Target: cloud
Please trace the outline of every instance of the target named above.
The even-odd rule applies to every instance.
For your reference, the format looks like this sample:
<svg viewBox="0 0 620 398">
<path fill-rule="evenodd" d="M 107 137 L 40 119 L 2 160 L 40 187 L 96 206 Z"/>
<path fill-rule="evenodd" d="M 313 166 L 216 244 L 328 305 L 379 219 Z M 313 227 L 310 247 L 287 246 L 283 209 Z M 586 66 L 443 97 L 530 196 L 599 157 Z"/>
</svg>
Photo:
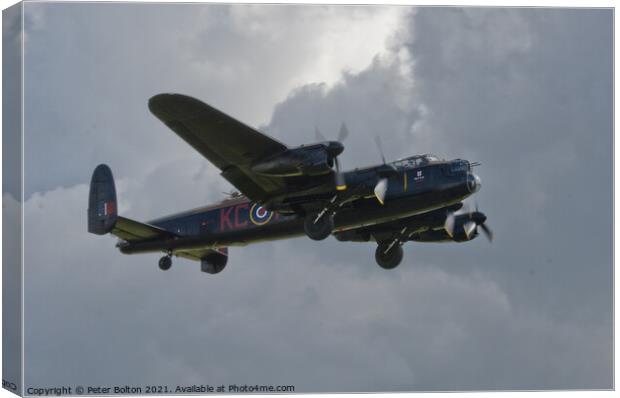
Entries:
<svg viewBox="0 0 620 398">
<path fill-rule="evenodd" d="M 124 256 L 113 250 L 113 239 L 85 234 L 86 185 L 34 195 L 25 205 L 26 247 L 26 383 L 69 383 L 116 384 L 165 383 L 253 383 L 296 384 L 298 391 L 364 391 L 504 388 L 595 388 L 605 384 L 606 377 L 598 371 L 611 361 L 604 328 L 594 325 L 585 328 L 580 323 L 554 321 L 539 313 L 516 309 L 502 287 L 482 272 L 460 276 L 427 263 L 403 267 L 394 274 L 362 261 L 363 255 L 355 254 L 333 263 L 318 251 L 309 250 L 305 239 L 281 242 L 271 248 L 259 245 L 231 251 L 231 261 L 225 272 L 215 277 L 199 273 L 197 263 L 177 259 L 172 271 L 164 273 L 156 270 L 156 255 Z M 58 233 L 58 225 L 63 225 L 63 240 L 48 239 Z M 140 190 L 126 187 L 125 202 Z M 69 359 L 60 368 L 56 362 L 59 356 Z"/>
<path fill-rule="evenodd" d="M 311 82 L 335 84 L 344 72 L 357 72 L 367 67 L 374 57 L 388 51 L 390 36 L 404 27 L 411 9 L 404 7 L 334 7 L 326 6 L 158 4 L 59 4 L 27 3 L 25 9 L 29 21 L 43 21 L 27 25 L 31 39 L 27 45 L 28 58 L 25 66 L 26 160 L 28 166 L 44 161 L 49 174 L 45 175 L 27 166 L 27 194 L 60 186 L 72 186 L 89 178 L 77 165 L 90 169 L 100 162 L 117 161 L 111 166 L 124 176 L 137 177 L 140 165 L 149 170 L 160 164 L 153 154 L 167 152 L 169 157 L 188 157 L 197 155 L 148 112 L 146 104 L 149 97 L 162 92 L 178 92 L 196 96 L 251 125 L 258 125 L 268 120 L 274 105 L 297 86 Z M 139 29 L 134 23 L 140 19 Z"/>
<path fill-rule="evenodd" d="M 331 87 L 324 84 L 309 84 L 292 91 L 287 98 L 276 106 L 270 122 L 263 129 L 268 133 L 291 145 L 300 145 L 309 141 L 315 140 L 314 129 L 318 128 L 328 139 L 336 139 L 341 123 L 345 122 L 351 132 L 346 142 L 346 149 L 341 158 L 347 168 L 370 165 L 381 160 L 380 153 L 375 143 L 375 137 L 381 137 L 387 156 L 392 158 L 414 154 L 414 145 L 408 138 L 408 132 L 412 123 L 420 117 L 423 106 L 416 103 L 414 87 L 411 77 L 403 73 L 410 69 L 410 60 L 396 52 L 388 52 L 380 57 L 375 57 L 371 65 L 362 72 L 356 74 L 346 73 L 338 83 Z"/>
<path fill-rule="evenodd" d="M 4 371 L 4 379 L 9 382 L 21 387 L 21 352 L 22 332 L 21 301 L 22 296 L 21 279 L 22 228 L 20 229 L 22 209 L 20 202 L 13 198 L 10 193 L 3 193 L 2 204 L 3 221 L 2 225 L 5 232 L 2 242 L 3 247 L 2 258 L 2 277 L 5 282 L 2 289 L 2 319 L 4 327 L 2 331 L 3 343 L 3 350 L 2 363 Z"/>
<path fill-rule="evenodd" d="M 56 89 L 57 102 L 46 108 L 47 94 L 38 90 L 30 99 L 41 111 L 27 115 L 36 148 L 29 154 L 32 193 L 25 204 L 26 252 L 26 383 L 66 384 L 223 383 L 295 384 L 298 391 L 362 391 L 610 388 L 612 379 L 611 120 L 611 13 L 601 10 L 495 9 L 426 8 L 365 14 L 366 8 L 209 7 L 206 15 L 172 7 L 118 6 L 62 10 L 98 13 L 74 45 L 85 51 L 67 58 L 85 71 L 75 74 L 72 90 Z M 343 120 L 351 130 L 342 159 L 347 169 L 380 161 L 372 136 L 381 134 L 388 159 L 422 152 L 481 161 L 482 191 L 476 196 L 497 236 L 492 246 L 481 239 L 463 244 L 406 244 L 404 264 L 389 273 L 374 265 L 372 245 L 301 238 L 232 249 L 228 268 L 216 277 L 199 273 L 198 263 L 177 259 L 170 272 L 156 270 L 157 254 L 124 256 L 114 250 L 114 239 L 86 234 L 87 175 L 97 161 L 109 162 L 117 176 L 121 213 L 142 220 L 216 200 L 229 187 L 215 169 L 147 113 L 144 103 L 150 92 L 163 85 L 207 100 L 205 93 L 215 93 L 216 103 L 244 120 L 263 122 L 265 131 L 292 146 L 313 140 L 314 126 L 333 137 Z M 308 72 L 323 61 L 304 62 L 326 46 L 312 30 L 339 37 L 405 14 L 407 25 L 395 27 L 387 41 L 350 63 L 328 57 L 329 73 L 318 67 L 313 78 Z M 127 12 L 146 12 L 146 23 L 133 42 L 120 40 L 134 28 Z M 77 29 L 54 25 L 57 9 L 50 7 L 43 29 Z M 308 31 L 297 25 L 317 13 L 325 17 Z M 284 85 L 278 88 L 243 79 L 272 81 L 280 70 Z M 42 69 L 61 65 L 41 48 Z M 102 38 L 97 35 L 114 20 L 119 33 Z M 74 140 L 60 153 L 50 137 Z M 213 79 L 188 80 L 199 70 L 213 72 Z M 246 48 L 249 63 L 236 62 L 239 48 Z M 113 48 L 114 59 L 105 60 L 96 53 Z M 44 125 L 60 135 L 44 138 Z M 51 39 L 50 49 L 63 51 L 63 45 Z M 352 29 L 331 22 L 342 17 Z M 325 53 L 341 48 L 338 39 Z M 85 93 L 92 93 L 92 103 L 83 102 Z M 99 47 L 81 47 L 96 39 Z M 180 49 L 173 62 L 170 49 Z M 78 128 L 94 122 L 92 130 Z"/>
<path fill-rule="evenodd" d="M 565 307 L 580 308 L 606 322 L 611 314 L 609 277 L 612 263 L 611 222 L 612 96 L 611 15 L 603 10 L 579 10 L 487 9 L 475 10 L 424 8 L 415 17 L 415 39 L 409 47 L 415 61 L 416 90 L 427 110 L 423 119 L 427 136 L 432 134 L 434 145 L 446 156 L 459 156 L 483 162 L 478 172 L 482 176 L 483 188 L 477 198 L 496 230 L 498 239 L 484 262 L 507 265 L 497 275 L 508 286 L 515 286 L 511 293 L 533 305 L 554 306 L 553 314 Z M 530 273 L 546 280 L 547 293 L 532 294 Z M 603 286 L 605 293 L 584 303 L 576 292 L 596 291 Z M 593 233 L 575 232 L 575 225 L 582 225 Z"/>
<path fill-rule="evenodd" d="M 275 99 L 285 96 L 291 88 L 313 82 L 333 84 L 340 80 L 343 71 L 354 73 L 364 70 L 375 56 L 386 51 L 387 40 L 400 28 L 406 25 L 406 18 L 412 11 L 406 7 L 394 7 L 358 6 L 351 7 L 311 6 L 306 7 L 269 5 L 234 5 L 214 14 L 211 9 L 204 8 L 202 13 L 206 18 L 205 29 L 187 41 L 193 62 L 189 65 L 206 79 L 228 82 L 249 78 L 253 84 L 261 84 L 266 86 L 265 94 Z M 267 66 L 260 82 L 255 82 L 256 67 L 261 64 Z"/>
</svg>

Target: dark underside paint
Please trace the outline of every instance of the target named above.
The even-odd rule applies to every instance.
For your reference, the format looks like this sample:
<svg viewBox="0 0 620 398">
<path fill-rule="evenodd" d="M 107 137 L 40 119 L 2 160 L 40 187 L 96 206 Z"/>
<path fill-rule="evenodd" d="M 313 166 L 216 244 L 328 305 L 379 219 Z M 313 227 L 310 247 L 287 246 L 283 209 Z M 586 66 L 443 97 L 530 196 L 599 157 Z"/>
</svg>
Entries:
<svg viewBox="0 0 620 398">
<path fill-rule="evenodd" d="M 304 235 L 303 217 L 295 214 L 291 215 L 266 210 L 259 204 L 250 202 L 246 197 L 230 201 L 234 203 L 223 202 L 220 207 L 211 207 L 202 211 L 196 211 L 153 221 L 150 224 L 171 232 L 177 236 L 166 240 L 144 241 L 120 245 L 121 252 L 129 254 L 134 253 L 153 252 L 165 250 L 212 248 L 234 246 L 243 246 L 248 244 Z M 432 189 L 431 177 L 427 177 L 427 188 L 420 187 L 413 196 L 415 184 L 419 185 L 413 172 L 409 182 L 404 180 L 383 206 L 373 197 L 355 200 L 344 205 L 337 212 L 334 220 L 335 226 L 334 233 L 397 220 L 449 206 L 459 202 L 470 194 L 465 185 L 463 178 L 454 179 L 452 187 L 446 189 L 445 182 L 441 190 Z"/>
</svg>

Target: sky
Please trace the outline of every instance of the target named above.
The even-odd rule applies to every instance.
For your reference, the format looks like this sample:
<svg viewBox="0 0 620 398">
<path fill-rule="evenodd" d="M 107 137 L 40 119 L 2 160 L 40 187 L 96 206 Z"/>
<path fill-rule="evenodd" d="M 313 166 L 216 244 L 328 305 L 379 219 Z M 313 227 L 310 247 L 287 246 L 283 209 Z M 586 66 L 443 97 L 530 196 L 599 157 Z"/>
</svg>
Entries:
<svg viewBox="0 0 620 398">
<path fill-rule="evenodd" d="M 25 3 L 25 203 L 25 385 L 255 384 L 296 385 L 296 392 L 579 389 L 612 388 L 612 138 L 612 11 L 604 9 L 486 8 L 416 8 L 401 6 L 333 6 Z M 493 244 L 482 239 L 460 244 L 406 244 L 403 264 L 387 272 L 374 264 L 374 244 L 293 239 L 231 249 L 227 268 L 219 275 L 201 274 L 197 263 L 177 258 L 170 272 L 159 271 L 157 254 L 123 256 L 114 247 L 114 238 L 86 234 L 87 187 L 93 167 L 105 161 L 116 176 L 120 213 L 140 221 L 216 201 L 232 188 L 210 164 L 148 112 L 147 99 L 163 91 L 192 95 L 292 146 L 313 141 L 315 127 L 334 138 L 343 120 L 351 131 L 341 161 L 345 169 L 381 162 L 373 137 L 380 134 L 387 159 L 428 152 L 447 159 L 458 157 L 480 162 L 481 191 L 469 203 L 477 202 L 495 233 Z M 4 206 L 18 205 L 5 188 Z"/>
</svg>

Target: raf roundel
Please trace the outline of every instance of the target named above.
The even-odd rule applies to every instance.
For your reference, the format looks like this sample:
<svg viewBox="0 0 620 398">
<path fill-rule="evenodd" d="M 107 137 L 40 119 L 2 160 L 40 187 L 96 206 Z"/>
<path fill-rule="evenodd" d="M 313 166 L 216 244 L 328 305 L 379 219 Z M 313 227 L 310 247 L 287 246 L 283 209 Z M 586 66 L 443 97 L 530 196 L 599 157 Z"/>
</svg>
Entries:
<svg viewBox="0 0 620 398">
<path fill-rule="evenodd" d="M 250 219 L 253 224 L 258 225 L 263 225 L 267 223 L 272 219 L 273 213 L 269 211 L 260 205 L 258 204 L 253 204 L 250 210 Z"/>
</svg>

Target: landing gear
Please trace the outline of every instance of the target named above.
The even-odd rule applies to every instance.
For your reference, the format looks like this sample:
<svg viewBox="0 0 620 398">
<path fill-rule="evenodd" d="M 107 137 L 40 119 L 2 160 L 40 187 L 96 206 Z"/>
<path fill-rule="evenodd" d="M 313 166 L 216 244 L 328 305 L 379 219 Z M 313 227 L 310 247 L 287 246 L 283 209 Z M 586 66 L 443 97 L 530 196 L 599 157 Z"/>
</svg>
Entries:
<svg viewBox="0 0 620 398">
<path fill-rule="evenodd" d="M 307 215 L 304 221 L 304 230 L 307 236 L 314 240 L 322 240 L 328 237 L 331 233 L 334 228 L 334 224 L 333 215 L 329 214 L 325 214 L 321 216 L 311 214 Z"/>
<path fill-rule="evenodd" d="M 308 214 L 304 221 L 304 230 L 307 236 L 314 240 L 323 240 L 329 236 L 334 228 L 334 216 L 336 209 L 342 204 L 337 202 L 338 195 L 334 195 L 326 207 L 317 214 Z"/>
<path fill-rule="evenodd" d="M 401 262 L 403 258 L 403 250 L 401 244 L 393 244 L 388 242 L 378 244 L 375 254 L 375 258 L 378 265 L 384 269 L 392 269 L 398 266 Z"/>
<path fill-rule="evenodd" d="M 172 264 L 171 254 L 168 254 L 160 258 L 159 263 L 159 268 L 164 271 L 168 270 L 171 268 Z"/>
</svg>

